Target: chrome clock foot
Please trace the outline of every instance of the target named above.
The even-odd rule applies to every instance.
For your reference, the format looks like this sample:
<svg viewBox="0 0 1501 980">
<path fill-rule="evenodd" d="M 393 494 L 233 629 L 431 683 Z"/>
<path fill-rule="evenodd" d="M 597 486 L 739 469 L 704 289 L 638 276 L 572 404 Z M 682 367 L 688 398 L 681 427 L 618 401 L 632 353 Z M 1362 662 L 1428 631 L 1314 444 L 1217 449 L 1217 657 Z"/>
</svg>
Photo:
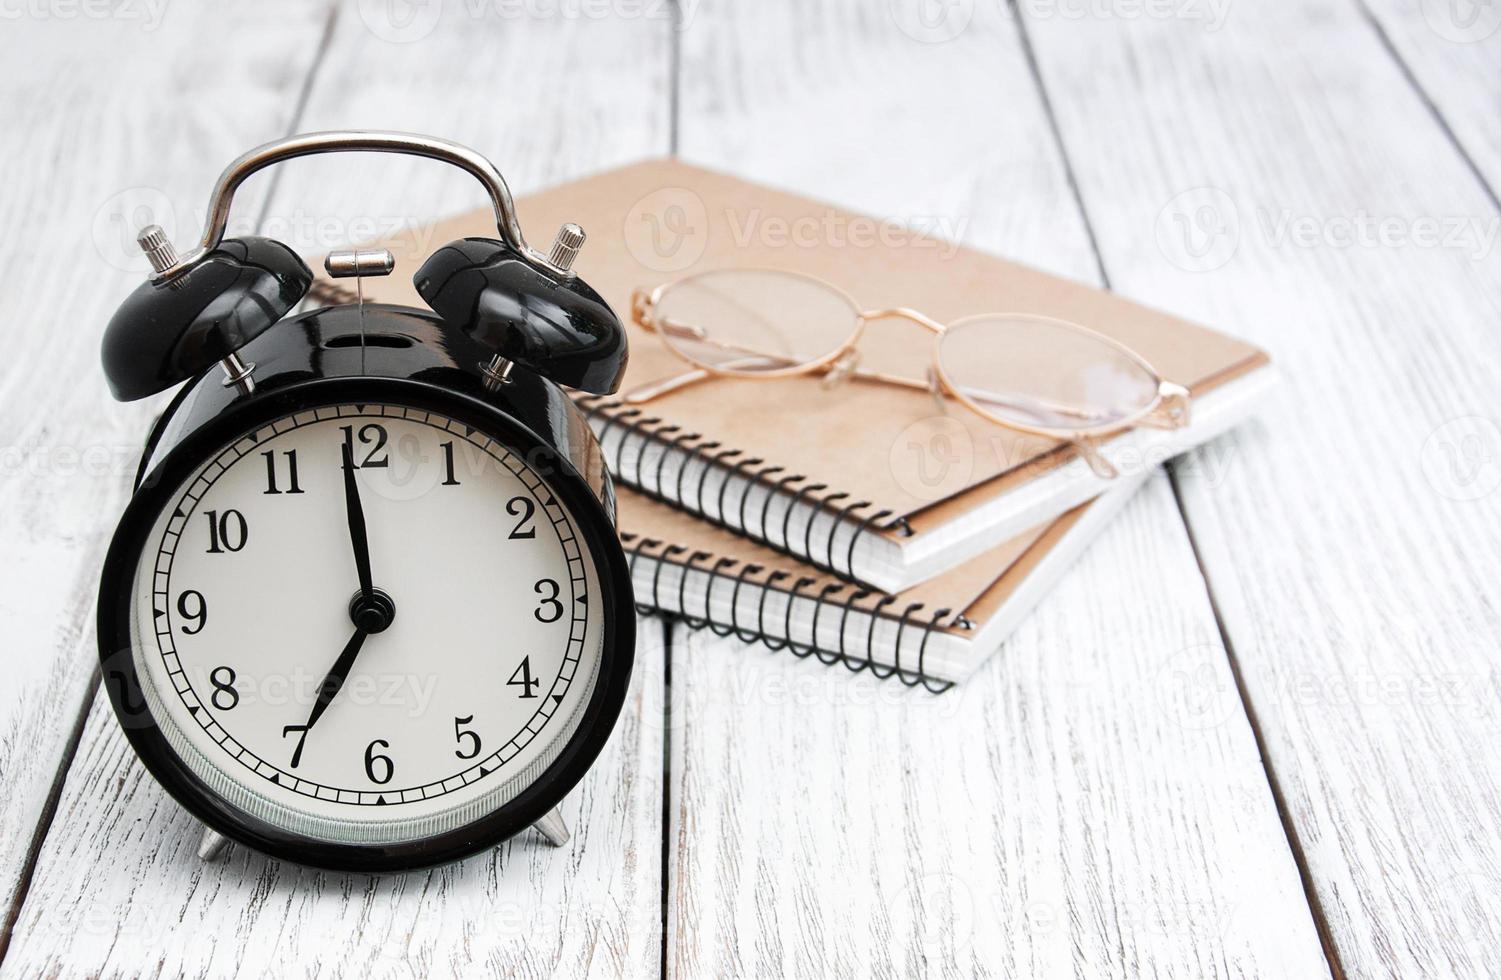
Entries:
<svg viewBox="0 0 1501 980">
<path fill-rule="evenodd" d="M 213 862 L 222 857 L 230 843 L 228 839 L 211 829 L 205 828 L 197 849 L 198 858 L 205 862 Z"/>
<path fill-rule="evenodd" d="M 570 839 L 570 833 L 558 808 L 554 808 L 533 824 L 534 829 L 553 847 L 560 847 L 566 844 Z"/>
</svg>

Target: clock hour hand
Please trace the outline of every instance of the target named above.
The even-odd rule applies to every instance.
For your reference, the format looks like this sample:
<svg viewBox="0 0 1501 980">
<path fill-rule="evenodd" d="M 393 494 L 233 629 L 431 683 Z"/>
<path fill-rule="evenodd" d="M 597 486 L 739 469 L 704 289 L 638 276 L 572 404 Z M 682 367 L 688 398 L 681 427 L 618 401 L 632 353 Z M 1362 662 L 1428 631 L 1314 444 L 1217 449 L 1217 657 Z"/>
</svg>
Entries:
<svg viewBox="0 0 1501 980">
<path fill-rule="evenodd" d="M 343 466 L 347 519 L 362 596 L 368 601 L 375 592 L 372 579 L 367 530 L 356 478 L 352 449 L 346 441 L 343 445 Z"/>
</svg>

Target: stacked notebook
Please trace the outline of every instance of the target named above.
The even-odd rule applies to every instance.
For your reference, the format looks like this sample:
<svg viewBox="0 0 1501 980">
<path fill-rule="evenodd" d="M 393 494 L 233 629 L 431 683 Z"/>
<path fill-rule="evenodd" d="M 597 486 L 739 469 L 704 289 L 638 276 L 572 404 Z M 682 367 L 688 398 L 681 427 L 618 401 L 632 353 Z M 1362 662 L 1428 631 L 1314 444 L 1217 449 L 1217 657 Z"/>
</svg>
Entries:
<svg viewBox="0 0 1501 980">
<path fill-rule="evenodd" d="M 820 276 L 853 295 L 862 308 L 911 307 L 942 321 L 987 312 L 1033 312 L 1080 323 L 1122 341 L 1192 393 L 1192 423 L 1178 430 L 1134 429 L 1100 447 L 1120 475 L 1103 479 L 1070 446 L 1022 435 L 936 402 L 931 392 L 859 383 L 829 387 L 810 377 L 761 380 L 722 379 L 678 390 L 638 406 L 618 396 L 579 398 L 620 486 L 620 536 L 630 554 L 638 603 L 727 634 L 935 688 L 965 678 L 986 658 L 1159 463 L 1205 441 L 1245 418 L 1274 380 L 1267 356 L 1249 344 L 1094 289 L 976 251 L 918 236 L 854 235 L 875 220 L 680 162 L 662 159 L 622 168 L 517 200 L 522 224 L 539 240 L 567 220 L 581 224 L 591 236 L 574 268 L 614 306 L 630 332 L 631 362 L 621 393 L 687 369 L 656 337 L 628 322 L 631 292 L 709 268 L 781 268 Z M 920 377 L 931 356 L 931 335 L 902 328 L 866 331 L 860 343 L 862 368 Z M 423 306 L 409 280 L 422 257 L 408 239 L 391 277 L 365 281 L 366 300 Z M 429 241 L 495 235 L 487 208 L 439 224 Z M 346 300 L 347 284 L 323 281 L 313 293 L 324 300 Z M 1047 351 L 1025 352 L 1045 364 Z"/>
</svg>

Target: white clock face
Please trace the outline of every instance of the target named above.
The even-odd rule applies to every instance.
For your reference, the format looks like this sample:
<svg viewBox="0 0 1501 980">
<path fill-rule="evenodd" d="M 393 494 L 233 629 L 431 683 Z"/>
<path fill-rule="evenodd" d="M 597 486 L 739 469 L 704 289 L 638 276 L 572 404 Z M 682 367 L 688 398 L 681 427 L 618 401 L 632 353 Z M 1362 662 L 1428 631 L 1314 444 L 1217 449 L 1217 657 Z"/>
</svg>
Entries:
<svg viewBox="0 0 1501 980">
<path fill-rule="evenodd" d="M 137 568 L 133 606 L 133 655 L 148 703 L 173 749 L 210 788 L 243 811 L 307 838 L 349 843 L 398 843 L 425 838 L 472 823 L 526 789 L 575 734 L 600 666 L 602 635 L 597 568 L 571 514 L 521 454 L 486 433 L 423 409 L 365 404 L 318 408 L 276 420 L 230 445 L 185 482 L 155 524 Z M 359 530 L 367 546 L 370 593 L 361 580 Z"/>
</svg>

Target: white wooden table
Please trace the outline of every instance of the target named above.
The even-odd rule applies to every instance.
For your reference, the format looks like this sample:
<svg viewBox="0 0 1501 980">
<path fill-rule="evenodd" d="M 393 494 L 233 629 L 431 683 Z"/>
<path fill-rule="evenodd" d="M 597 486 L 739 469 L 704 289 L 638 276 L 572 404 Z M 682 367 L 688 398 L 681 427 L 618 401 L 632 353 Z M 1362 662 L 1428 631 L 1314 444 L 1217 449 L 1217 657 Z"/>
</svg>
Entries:
<svg viewBox="0 0 1501 980">
<path fill-rule="evenodd" d="M 0 19 L 0 350 L 0 619 L 5 675 L 0 691 L 0 889 L 7 896 L 0 971 L 6 975 L 862 975 L 1481 976 L 1501 973 L 1501 271 L 1496 248 L 1501 180 L 1501 7 L 1468 0 L 996 0 L 580 2 L 145 3 L 110 8 L 37 0 Z M 565 806 L 575 838 L 558 852 L 532 838 L 428 874 L 376 878 L 308 872 L 236 849 L 219 865 L 195 860 L 196 828 L 135 761 L 97 689 L 92 619 L 97 573 L 153 404 L 112 404 L 97 366 L 101 327 L 140 272 L 128 236 L 147 211 L 190 236 L 216 172 L 243 148 L 294 131 L 354 126 L 427 131 L 477 146 L 523 191 L 666 152 L 905 221 L 944 222 L 965 240 L 1243 335 L 1271 349 L 1287 381 L 1261 419 L 1157 476 L 974 682 L 939 699 L 644 619 L 633 698 L 601 762 Z M 469 181 L 432 163 L 363 156 L 301 163 L 246 185 L 237 219 L 315 251 L 478 204 Z"/>
</svg>

